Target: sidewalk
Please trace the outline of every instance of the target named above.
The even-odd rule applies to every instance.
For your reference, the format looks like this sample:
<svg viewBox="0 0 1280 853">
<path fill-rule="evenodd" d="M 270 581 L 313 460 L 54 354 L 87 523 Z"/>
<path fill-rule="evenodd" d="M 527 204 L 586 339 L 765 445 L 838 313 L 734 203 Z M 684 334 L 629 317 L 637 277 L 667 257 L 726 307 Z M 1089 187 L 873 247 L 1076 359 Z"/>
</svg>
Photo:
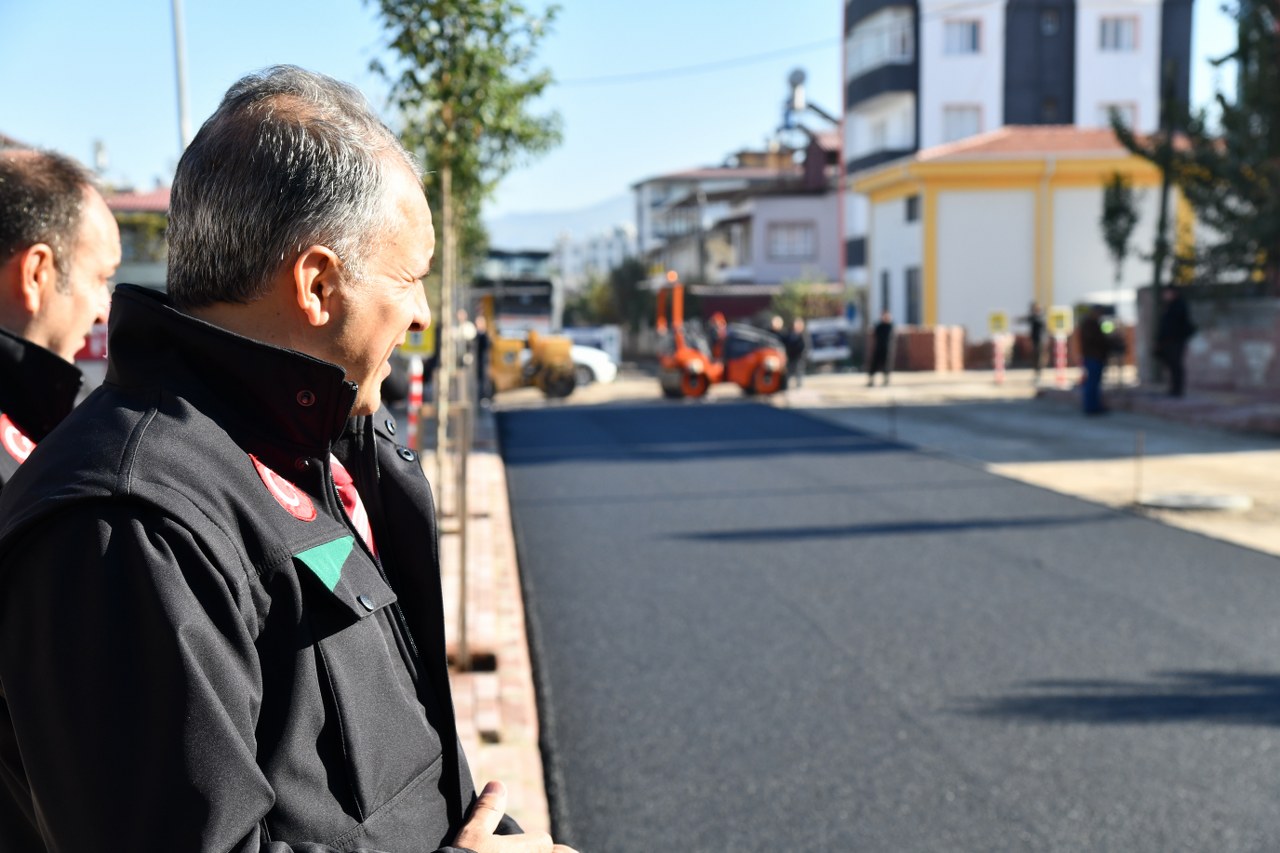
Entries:
<svg viewBox="0 0 1280 853">
<path fill-rule="evenodd" d="M 474 664 L 470 672 L 451 667 L 451 678 L 459 735 L 478 789 L 490 780 L 501 780 L 508 788 L 508 811 L 526 831 L 550 832 L 550 823 L 541 758 L 536 700 L 504 470 L 497 450 L 493 414 L 484 410 L 476 420 L 474 448 L 468 459 L 467 631 L 468 648 Z M 459 636 L 458 604 L 461 587 L 459 522 L 451 513 L 455 502 L 451 496 L 440 509 L 441 567 L 446 619 L 446 646 L 451 663 L 456 660 Z M 440 496 L 433 449 L 426 448 L 422 458 L 424 470 Z"/>
</svg>

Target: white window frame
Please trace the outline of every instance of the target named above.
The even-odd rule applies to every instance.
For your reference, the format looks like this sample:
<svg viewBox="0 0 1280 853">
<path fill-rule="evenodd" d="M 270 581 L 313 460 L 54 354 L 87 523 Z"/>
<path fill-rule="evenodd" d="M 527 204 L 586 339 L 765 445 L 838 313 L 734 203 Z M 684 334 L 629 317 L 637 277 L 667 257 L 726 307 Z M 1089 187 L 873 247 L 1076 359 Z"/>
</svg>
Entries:
<svg viewBox="0 0 1280 853">
<path fill-rule="evenodd" d="M 769 223 L 766 229 L 766 258 L 771 261 L 787 261 L 816 260 L 818 251 L 817 224 L 812 220 L 798 220 Z"/>
<path fill-rule="evenodd" d="M 978 104 L 966 103 L 943 104 L 942 117 L 943 144 L 957 141 L 975 136 L 983 132 L 984 119 L 982 106 Z M 971 132 L 965 132 L 954 135 L 951 131 L 953 126 L 952 117 L 962 114 L 976 116 L 975 129 Z"/>
<path fill-rule="evenodd" d="M 1134 130 L 1138 125 L 1138 103 L 1130 101 L 1123 102 L 1099 102 L 1098 107 L 1098 122 L 1100 127 L 1110 127 L 1110 110 L 1114 108 L 1121 113 L 1127 127 Z"/>
<path fill-rule="evenodd" d="M 949 19 L 944 22 L 944 54 L 954 56 L 969 56 L 982 54 L 982 21 L 978 19 Z"/>
<path fill-rule="evenodd" d="M 914 61 L 914 17 L 909 8 L 890 7 L 872 15 L 862 21 L 850 32 L 845 44 L 846 77 L 850 80 L 884 65 L 897 64 L 909 64 Z"/>
<path fill-rule="evenodd" d="M 880 151 L 885 150 L 888 146 L 888 123 L 887 119 L 875 119 L 870 122 L 870 151 Z"/>
<path fill-rule="evenodd" d="M 1136 16 L 1126 15 L 1117 16 L 1109 15 L 1099 18 L 1099 51 L 1106 53 L 1126 53 L 1138 51 L 1138 37 L 1139 21 Z"/>
</svg>

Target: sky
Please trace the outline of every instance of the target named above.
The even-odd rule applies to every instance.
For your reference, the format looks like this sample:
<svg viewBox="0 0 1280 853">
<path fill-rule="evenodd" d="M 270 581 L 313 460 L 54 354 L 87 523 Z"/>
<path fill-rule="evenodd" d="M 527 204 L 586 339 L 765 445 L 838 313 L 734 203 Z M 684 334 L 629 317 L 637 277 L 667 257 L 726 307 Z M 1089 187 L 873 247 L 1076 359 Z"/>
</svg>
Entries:
<svg viewBox="0 0 1280 853">
<path fill-rule="evenodd" d="M 808 100 L 833 114 L 841 111 L 841 0 L 647 0 L 642 4 L 607 0 L 563 0 L 552 32 L 541 45 L 537 66 L 550 68 L 558 83 L 532 109 L 562 115 L 564 141 L 556 150 L 522 165 L 504 180 L 483 214 L 488 218 L 516 213 L 580 209 L 627 192 L 633 183 L 665 172 L 718 163 L 737 150 L 762 145 L 781 121 L 788 75 L 794 67 L 806 70 Z M 146 188 L 170 181 L 180 150 L 171 0 L 0 0 L 0 132 L 31 145 L 58 149 L 92 165 L 96 139 L 106 147 L 108 183 Z M 372 5 L 362 0 L 183 0 L 187 87 L 193 131 L 210 114 L 229 85 L 244 74 L 280 62 L 300 65 L 355 84 L 388 119 L 385 84 L 367 69 L 371 60 L 385 56 L 383 36 Z M 1216 77 L 1203 58 L 1229 52 L 1233 35 L 1215 0 L 1196 0 L 1192 101 L 1203 104 L 1212 94 Z"/>
</svg>

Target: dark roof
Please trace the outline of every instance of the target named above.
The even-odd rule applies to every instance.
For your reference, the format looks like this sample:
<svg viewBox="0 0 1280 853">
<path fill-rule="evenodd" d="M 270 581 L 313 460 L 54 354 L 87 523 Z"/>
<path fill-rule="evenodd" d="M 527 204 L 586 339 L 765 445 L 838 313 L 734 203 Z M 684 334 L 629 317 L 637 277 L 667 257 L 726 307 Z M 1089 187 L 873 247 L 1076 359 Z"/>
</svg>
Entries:
<svg viewBox="0 0 1280 853">
<path fill-rule="evenodd" d="M 632 185 L 633 188 L 649 183 L 661 181 L 703 181 L 726 180 L 773 180 L 801 175 L 802 169 L 798 166 L 781 169 L 754 167 L 745 168 L 727 167 L 704 167 L 663 174 L 640 181 Z"/>
</svg>

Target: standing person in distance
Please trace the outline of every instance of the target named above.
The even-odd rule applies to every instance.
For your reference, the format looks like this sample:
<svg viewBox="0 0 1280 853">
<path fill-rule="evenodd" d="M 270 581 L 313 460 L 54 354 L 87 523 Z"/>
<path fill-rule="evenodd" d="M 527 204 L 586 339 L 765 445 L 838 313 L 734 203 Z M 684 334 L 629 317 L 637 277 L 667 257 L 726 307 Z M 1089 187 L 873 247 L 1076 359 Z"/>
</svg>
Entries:
<svg viewBox="0 0 1280 853">
<path fill-rule="evenodd" d="M 867 387 L 873 387 L 876 372 L 883 372 L 883 384 L 887 386 L 889 382 L 892 365 L 894 338 L 894 326 L 891 313 L 885 309 L 873 330 L 871 359 L 868 364 L 868 376 Z"/>
<path fill-rule="evenodd" d="M 431 494 L 415 452 L 397 444 L 395 424 L 379 406 L 389 358 L 408 330 L 423 330 L 431 321 L 421 280 L 429 271 L 436 243 L 418 166 L 352 87 L 294 67 L 276 67 L 237 81 L 183 154 L 174 179 L 169 226 L 168 296 L 122 285 L 114 296 L 108 381 L 91 395 L 22 467 L 0 499 L 0 848 L 9 853 L 40 851 L 447 851 L 497 853 L 564 851 L 545 836 L 523 836 L 505 816 L 505 788 L 490 782 L 478 799 L 457 735 L 445 657 L 436 523 Z"/>
<path fill-rule="evenodd" d="M 806 370 L 809 345 L 804 318 L 798 316 L 793 319 L 791 328 L 787 333 L 784 339 L 785 351 L 787 358 L 787 370 L 789 382 L 793 383 L 795 388 L 801 388 Z"/>
<path fill-rule="evenodd" d="M 1090 305 L 1078 328 L 1079 341 L 1084 370 L 1082 386 L 1082 408 L 1085 415 L 1101 415 L 1108 411 L 1103 402 L 1101 388 L 1104 369 L 1112 351 L 1111 341 L 1101 326 L 1102 310 L 1101 305 Z"/>
<path fill-rule="evenodd" d="M 1191 319 L 1188 306 L 1180 288 L 1173 286 L 1168 286 L 1162 290 L 1163 307 L 1157 326 L 1157 355 L 1169 372 L 1168 396 L 1181 397 L 1185 392 L 1185 354 L 1188 341 L 1196 334 L 1197 329 Z"/>
<path fill-rule="evenodd" d="M 1038 303 L 1032 302 L 1027 315 L 1019 320 L 1028 327 L 1028 334 L 1032 350 L 1034 377 L 1034 382 L 1039 382 L 1044 362 L 1045 349 L 1044 345 L 1046 325 L 1043 310 Z"/>
<path fill-rule="evenodd" d="M 122 260 L 118 226 L 88 171 L 69 158 L 53 152 L 17 149 L 0 152 L 0 487 L 10 479 L 40 441 L 71 412 L 84 378 L 73 362 L 95 323 L 106 321 L 110 303 L 109 280 Z"/>
</svg>

